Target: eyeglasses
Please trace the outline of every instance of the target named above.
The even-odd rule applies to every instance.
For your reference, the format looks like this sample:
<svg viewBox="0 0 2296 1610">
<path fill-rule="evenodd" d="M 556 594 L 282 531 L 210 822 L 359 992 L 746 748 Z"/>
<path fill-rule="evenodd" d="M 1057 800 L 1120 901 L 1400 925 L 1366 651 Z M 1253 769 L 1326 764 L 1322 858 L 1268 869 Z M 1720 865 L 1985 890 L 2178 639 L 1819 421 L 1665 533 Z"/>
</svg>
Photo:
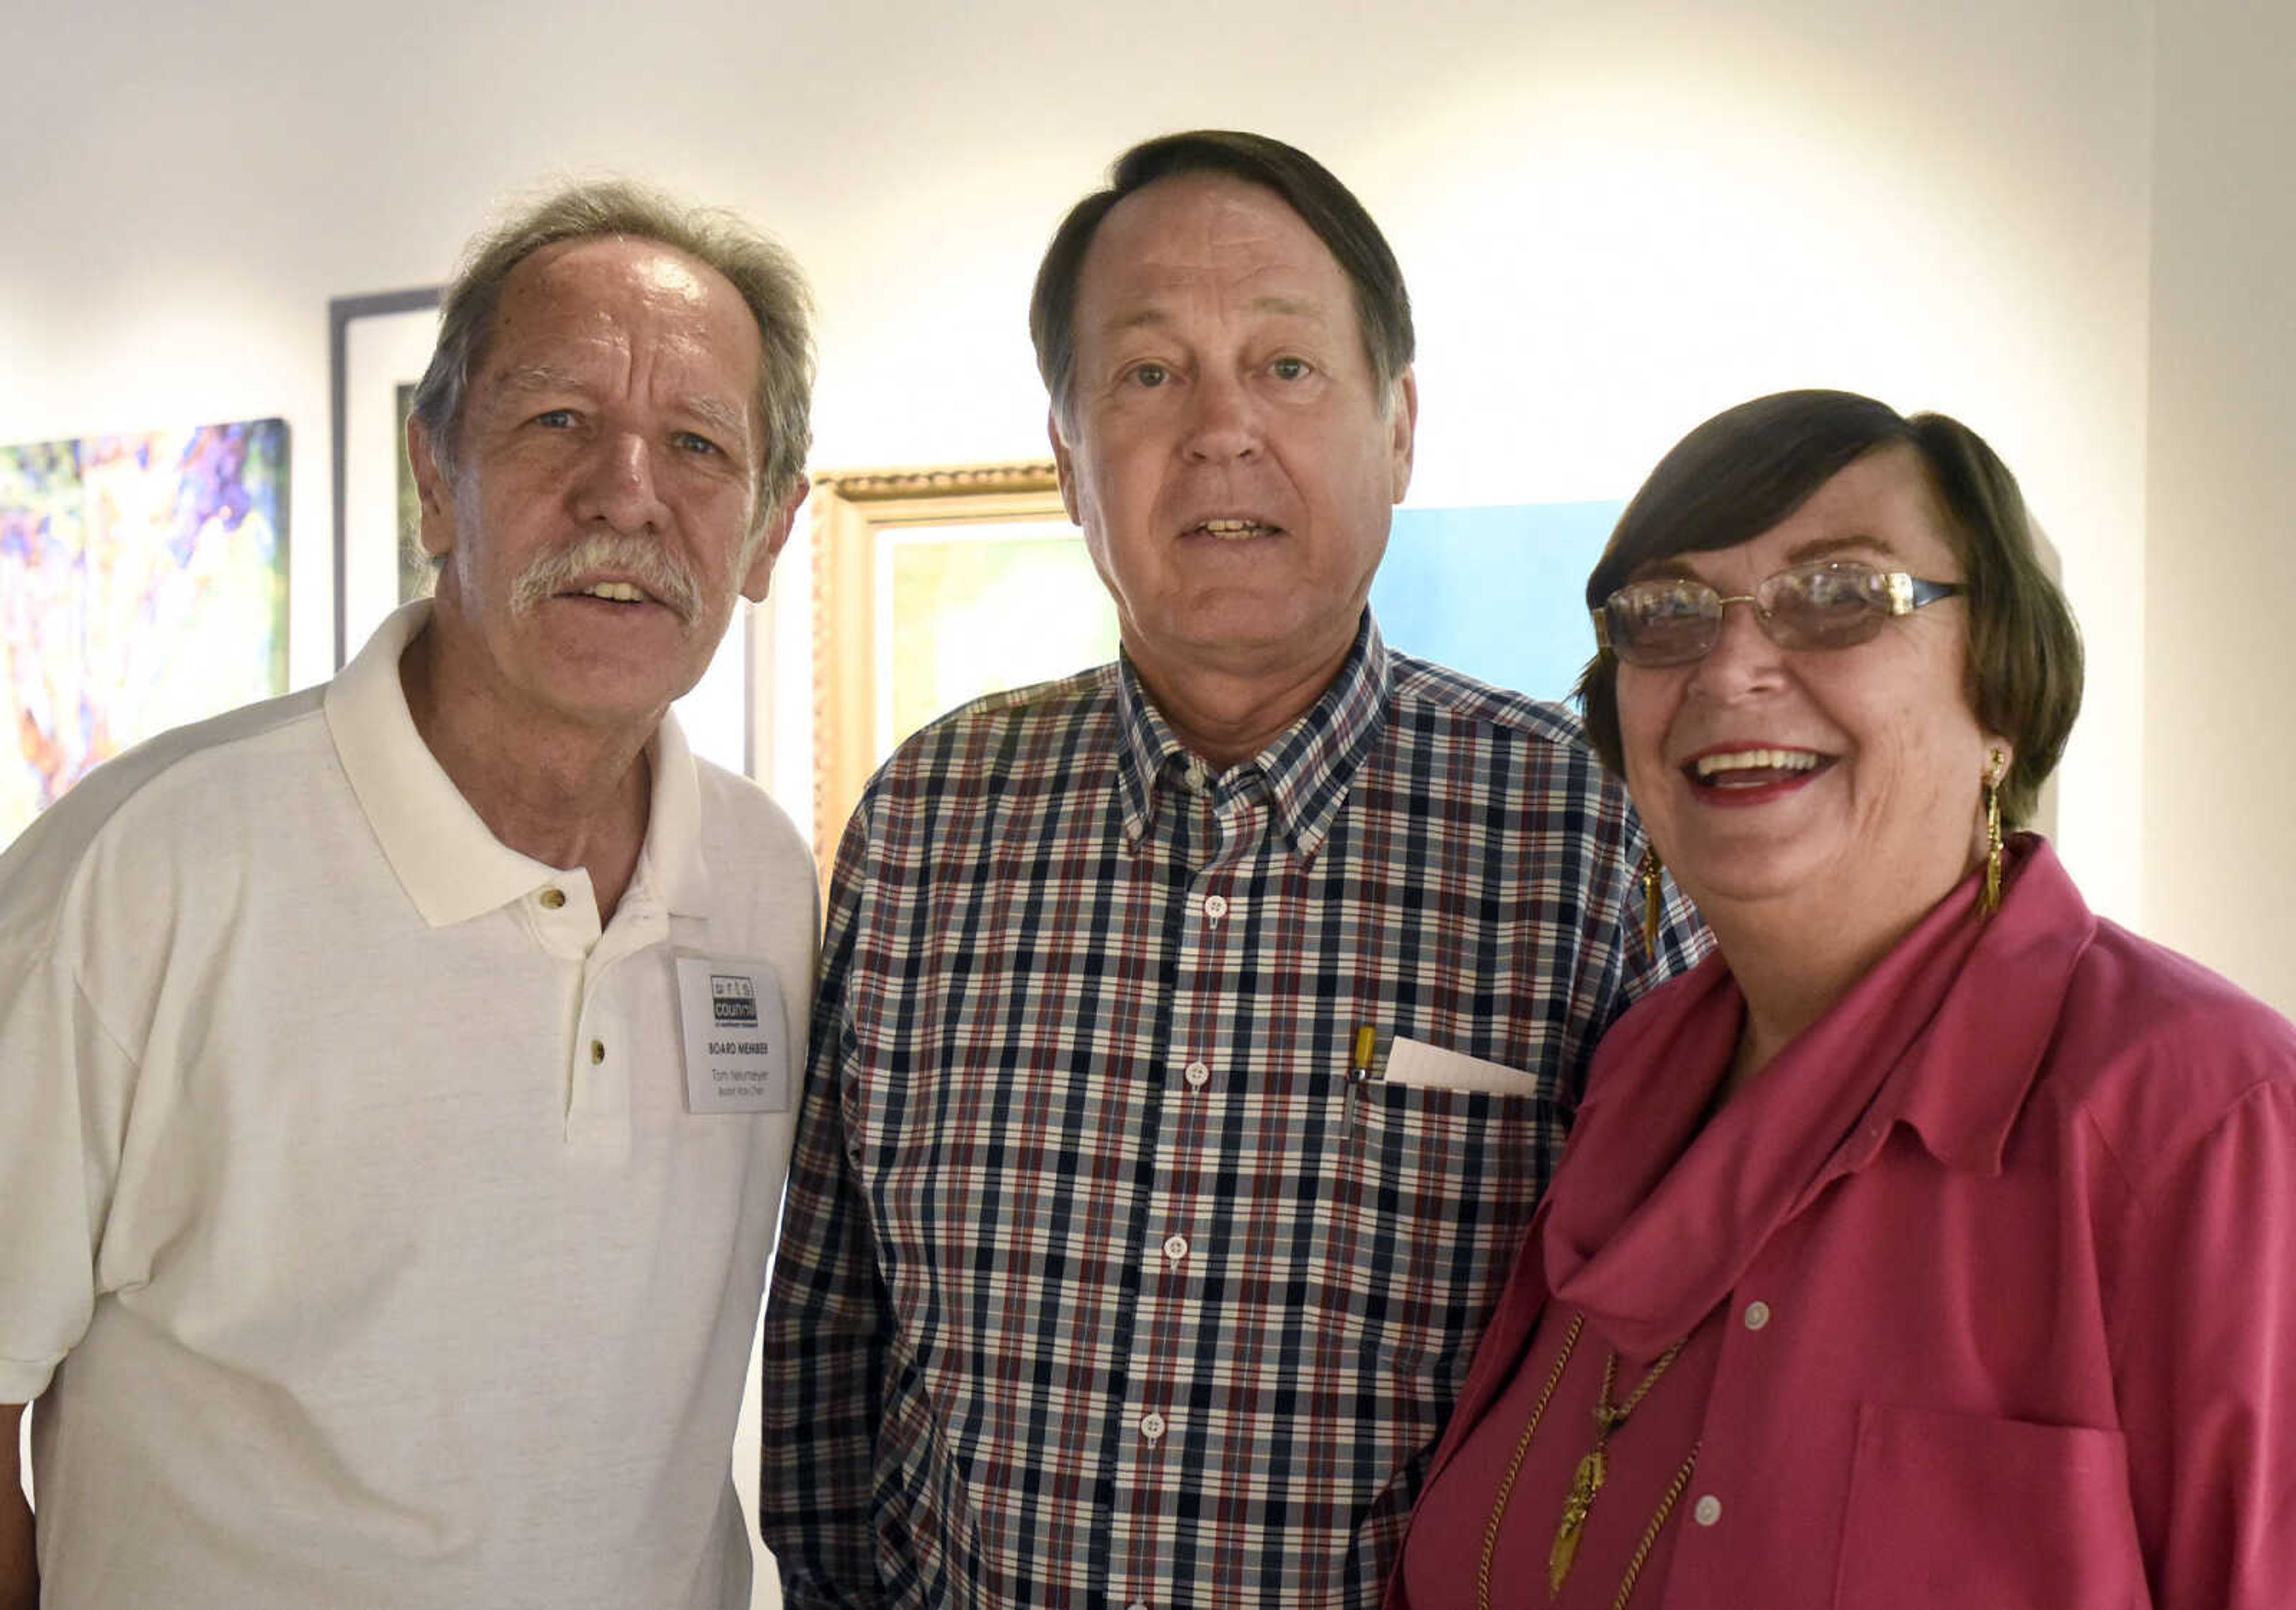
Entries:
<svg viewBox="0 0 2296 1610">
<path fill-rule="evenodd" d="M 1669 576 L 1631 582 L 1616 591 L 1592 614 L 1597 644 L 1628 663 L 1644 667 L 1678 666 L 1700 661 L 1718 642 L 1726 608 L 1732 603 L 1751 603 L 1766 635 L 1779 647 L 1794 650 L 1836 650 L 1865 642 L 1878 634 L 1884 621 L 1964 592 L 1962 584 L 1918 579 L 1903 571 L 1882 571 L 1853 560 L 1808 563 L 1777 572 L 1761 581 L 1751 595 L 1725 596 L 1694 577 Z"/>
</svg>

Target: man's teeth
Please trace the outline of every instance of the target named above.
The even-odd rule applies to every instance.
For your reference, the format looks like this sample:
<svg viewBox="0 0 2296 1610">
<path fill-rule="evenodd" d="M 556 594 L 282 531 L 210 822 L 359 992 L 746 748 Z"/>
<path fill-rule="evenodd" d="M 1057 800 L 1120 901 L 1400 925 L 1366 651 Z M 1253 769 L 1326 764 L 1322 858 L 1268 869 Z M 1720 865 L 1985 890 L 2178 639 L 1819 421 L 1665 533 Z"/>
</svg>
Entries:
<svg viewBox="0 0 2296 1610">
<path fill-rule="evenodd" d="M 1256 521 L 1242 519 L 1222 519 L 1204 520 L 1198 527 L 1212 536 L 1224 538 L 1253 535 L 1264 533 L 1271 528 Z"/>
<path fill-rule="evenodd" d="M 1821 758 L 1809 751 L 1767 748 L 1705 755 L 1699 757 L 1693 764 L 1699 780 L 1708 780 L 1724 772 L 1750 770 L 1805 772 L 1816 769 Z"/>
<path fill-rule="evenodd" d="M 609 581 L 593 584 L 582 590 L 584 594 L 613 601 L 627 602 L 644 602 L 647 595 L 633 584 Z"/>
</svg>

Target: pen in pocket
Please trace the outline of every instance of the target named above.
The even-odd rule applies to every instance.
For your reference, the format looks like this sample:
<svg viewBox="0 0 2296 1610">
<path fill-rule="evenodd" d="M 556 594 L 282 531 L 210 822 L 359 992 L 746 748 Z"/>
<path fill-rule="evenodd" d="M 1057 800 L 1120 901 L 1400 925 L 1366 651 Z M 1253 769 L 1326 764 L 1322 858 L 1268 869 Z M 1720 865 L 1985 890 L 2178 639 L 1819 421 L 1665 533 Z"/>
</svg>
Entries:
<svg viewBox="0 0 2296 1610">
<path fill-rule="evenodd" d="M 1354 1032 L 1350 1069 L 1352 1078 L 1359 1082 L 1371 1076 L 1376 1047 L 1376 1031 L 1374 1025 L 1365 1024 L 1357 1026 Z"/>
</svg>

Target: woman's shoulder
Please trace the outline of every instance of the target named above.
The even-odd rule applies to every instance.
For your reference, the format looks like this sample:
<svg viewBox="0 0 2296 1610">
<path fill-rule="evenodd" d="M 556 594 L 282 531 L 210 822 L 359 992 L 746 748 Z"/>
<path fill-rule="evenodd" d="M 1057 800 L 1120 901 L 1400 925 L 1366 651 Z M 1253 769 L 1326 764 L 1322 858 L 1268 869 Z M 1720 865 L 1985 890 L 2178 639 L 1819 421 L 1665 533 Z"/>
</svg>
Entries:
<svg viewBox="0 0 2296 1610">
<path fill-rule="evenodd" d="M 2062 1111 L 2095 1130 L 2124 1160 L 2178 1158 L 2239 1117 L 2288 1126 L 2296 1142 L 2296 1024 L 2198 961 L 2100 918 L 2068 981 L 2044 1076 L 2045 1085 Z"/>
</svg>

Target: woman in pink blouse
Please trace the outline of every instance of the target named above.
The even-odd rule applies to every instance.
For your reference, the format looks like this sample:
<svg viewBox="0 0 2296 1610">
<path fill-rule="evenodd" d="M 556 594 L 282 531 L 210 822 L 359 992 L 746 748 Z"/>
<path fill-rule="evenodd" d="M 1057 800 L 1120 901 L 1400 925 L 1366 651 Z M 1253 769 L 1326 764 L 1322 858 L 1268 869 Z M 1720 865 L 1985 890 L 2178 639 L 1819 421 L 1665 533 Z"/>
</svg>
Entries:
<svg viewBox="0 0 2296 1610">
<path fill-rule="evenodd" d="M 1480 1350 L 1414 1516 L 1390 1606 L 1662 1606 L 1676 1610 L 2017 1606 L 2276 1610 L 2296 1605 L 2296 1028 L 2222 980 L 2090 913 L 2046 842 L 2012 836 L 2059 756 L 2080 698 L 2079 642 L 2005 467 L 1963 425 L 1836 392 L 1794 392 L 1732 408 L 1676 446 L 1628 508 L 1587 587 L 1603 649 L 1580 684 L 1594 744 L 1628 782 L 1656 852 L 1711 925 L 1718 952 L 1626 1015 L 1603 1043 L 1568 1151 Z"/>
</svg>

